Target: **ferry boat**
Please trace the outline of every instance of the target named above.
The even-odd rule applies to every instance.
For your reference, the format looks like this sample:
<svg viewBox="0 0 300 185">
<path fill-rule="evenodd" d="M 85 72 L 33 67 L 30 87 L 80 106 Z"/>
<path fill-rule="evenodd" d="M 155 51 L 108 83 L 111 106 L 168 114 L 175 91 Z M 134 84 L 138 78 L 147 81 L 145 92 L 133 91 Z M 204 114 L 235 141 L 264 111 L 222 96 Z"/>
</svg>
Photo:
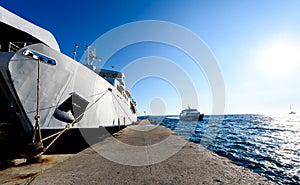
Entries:
<svg viewBox="0 0 300 185">
<path fill-rule="evenodd" d="M 60 136 L 64 131 L 74 129 L 87 129 L 110 128 L 130 125 L 137 120 L 137 116 L 136 103 L 129 92 L 126 88 L 125 75 L 121 72 L 111 70 L 99 69 L 92 63 L 96 56 L 88 55 L 88 62 L 84 65 L 69 57 L 60 52 L 59 46 L 54 36 L 48 31 L 29 22 L 0 6 L 0 32 L 1 36 L 0 45 L 0 101 L 1 105 L 0 114 L 0 147 L 11 145 L 3 142 L 9 138 L 19 137 L 17 142 L 21 142 L 26 146 L 26 151 L 30 151 L 33 155 L 44 152 L 45 146 L 40 147 L 43 133 L 50 133 L 57 132 L 52 138 Z M 1 148 L 1 151 L 6 150 Z"/>
<path fill-rule="evenodd" d="M 188 106 L 188 108 L 181 111 L 180 116 L 179 115 L 180 120 L 185 121 L 199 121 L 203 120 L 204 114 L 201 114 L 197 109 L 193 109 Z"/>
</svg>

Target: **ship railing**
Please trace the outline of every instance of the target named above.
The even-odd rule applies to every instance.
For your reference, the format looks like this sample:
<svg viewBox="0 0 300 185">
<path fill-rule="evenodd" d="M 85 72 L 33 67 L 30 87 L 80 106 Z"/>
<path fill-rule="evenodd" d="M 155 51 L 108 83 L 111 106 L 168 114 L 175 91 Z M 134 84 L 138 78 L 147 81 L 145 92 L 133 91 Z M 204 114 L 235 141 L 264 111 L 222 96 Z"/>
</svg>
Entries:
<svg viewBox="0 0 300 185">
<path fill-rule="evenodd" d="M 21 48 L 25 47 L 32 44 L 32 42 L 9 42 L 9 50 L 7 51 L 12 52 L 16 52 Z"/>
</svg>

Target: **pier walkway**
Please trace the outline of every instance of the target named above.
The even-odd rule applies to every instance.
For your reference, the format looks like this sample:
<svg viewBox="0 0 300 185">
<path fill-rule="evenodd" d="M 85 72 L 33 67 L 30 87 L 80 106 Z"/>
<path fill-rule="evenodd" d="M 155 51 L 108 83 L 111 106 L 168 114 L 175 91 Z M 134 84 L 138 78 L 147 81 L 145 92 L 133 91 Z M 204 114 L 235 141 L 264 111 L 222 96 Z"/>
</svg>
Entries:
<svg viewBox="0 0 300 185">
<path fill-rule="evenodd" d="M 87 149 L 66 159 L 47 169 L 40 171 L 33 176 L 26 179 L 27 184 L 78 184 L 82 185 L 87 184 L 117 184 L 140 184 L 161 184 L 165 185 L 178 184 L 226 184 L 235 185 L 271 184 L 275 184 L 253 172 L 240 166 L 234 164 L 226 158 L 219 156 L 199 145 L 190 142 L 184 138 L 175 134 L 170 130 L 162 126 L 152 124 L 147 120 L 143 120 L 137 125 L 133 125 L 126 128 L 115 134 L 114 137 L 109 137 Z M 8 180 L 4 184 L 16 183 Z"/>
</svg>

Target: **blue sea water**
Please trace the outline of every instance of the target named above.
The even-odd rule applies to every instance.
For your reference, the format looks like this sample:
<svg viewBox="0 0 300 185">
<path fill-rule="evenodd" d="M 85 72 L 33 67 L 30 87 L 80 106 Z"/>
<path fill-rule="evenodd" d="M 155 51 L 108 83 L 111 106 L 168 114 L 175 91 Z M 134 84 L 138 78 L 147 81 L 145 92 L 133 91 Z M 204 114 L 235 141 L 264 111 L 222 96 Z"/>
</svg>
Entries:
<svg viewBox="0 0 300 185">
<path fill-rule="evenodd" d="M 205 116 L 203 121 L 187 122 L 180 121 L 176 119 L 163 116 L 150 116 L 149 118 L 169 128 L 193 142 L 201 144 L 220 155 L 228 158 L 238 165 L 243 166 L 279 184 L 300 184 L 300 116 L 294 115 L 279 116 L 257 115 L 226 115 L 222 116 Z"/>
</svg>

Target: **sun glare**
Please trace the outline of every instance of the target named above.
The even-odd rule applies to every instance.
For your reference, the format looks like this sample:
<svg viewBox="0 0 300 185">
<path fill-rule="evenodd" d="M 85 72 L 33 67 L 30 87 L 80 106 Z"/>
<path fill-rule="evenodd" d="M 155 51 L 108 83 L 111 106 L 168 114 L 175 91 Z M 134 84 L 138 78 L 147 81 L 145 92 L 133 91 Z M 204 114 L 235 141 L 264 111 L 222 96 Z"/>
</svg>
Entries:
<svg viewBox="0 0 300 185">
<path fill-rule="evenodd" d="M 290 40 L 281 38 L 273 41 L 266 45 L 260 52 L 258 56 L 258 64 L 259 68 L 268 73 L 278 75 L 284 75 L 288 74 L 293 71 L 300 62 L 300 47 L 299 43 L 298 45 L 291 41 Z"/>
</svg>

